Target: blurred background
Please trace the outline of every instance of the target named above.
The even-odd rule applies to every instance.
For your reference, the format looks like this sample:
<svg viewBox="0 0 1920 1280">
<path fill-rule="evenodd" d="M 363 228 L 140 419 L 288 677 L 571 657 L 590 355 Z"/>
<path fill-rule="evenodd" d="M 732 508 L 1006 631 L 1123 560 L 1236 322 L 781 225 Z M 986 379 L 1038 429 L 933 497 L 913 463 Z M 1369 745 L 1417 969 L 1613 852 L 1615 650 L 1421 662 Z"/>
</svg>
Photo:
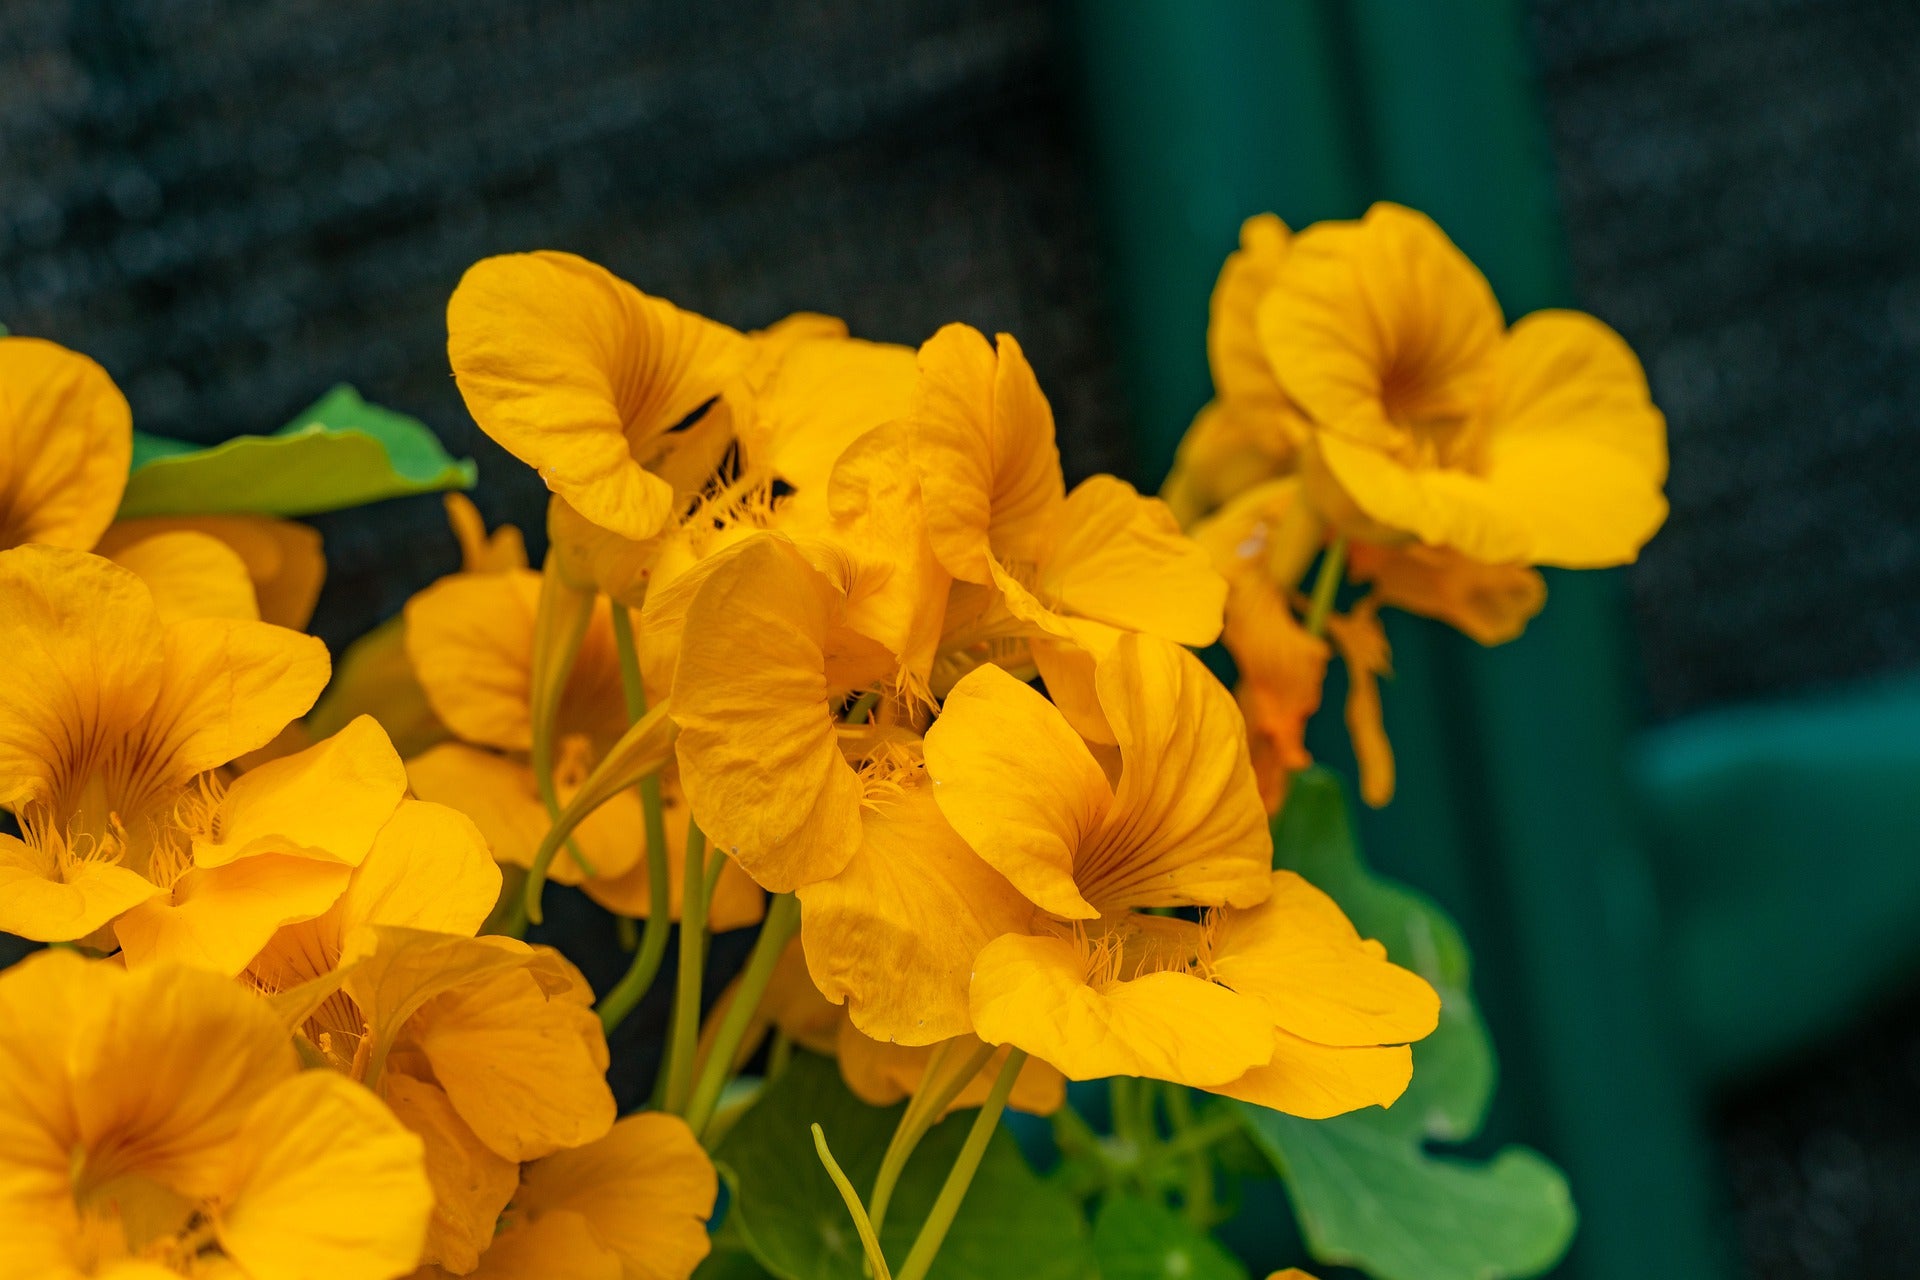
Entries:
<svg viewBox="0 0 1920 1280">
<path fill-rule="evenodd" d="M 1576 304 L 1615 325 L 1641 354 L 1671 430 L 1673 518 L 1639 564 L 1623 574 L 1552 577 L 1549 609 L 1523 641 L 1496 652 L 1398 617 L 1389 720 L 1402 760 L 1401 798 L 1365 826 L 1372 860 L 1438 897 L 1467 928 L 1505 1077 L 1487 1140 L 1535 1144 L 1567 1168 L 1585 1221 L 1564 1276 L 1913 1277 L 1920 1269 L 1920 428 L 1920 10 L 1905 0 L 1327 0 L 739 0 L 693 5 L 634 0 L 7 0 L 0 4 L 0 323 L 91 353 L 123 386 L 141 430 L 205 443 L 277 427 L 337 381 L 430 423 L 454 454 L 479 460 L 481 510 L 544 543 L 542 485 L 474 430 L 445 367 L 443 304 L 465 265 L 495 251 L 565 247 L 689 308 L 750 328 L 803 308 L 839 314 L 862 336 L 914 344 L 950 318 L 1019 335 L 1055 405 L 1069 480 L 1107 469 L 1154 487 L 1207 388 L 1206 295 L 1243 217 L 1270 208 L 1297 225 L 1392 197 L 1428 210 L 1487 271 L 1509 313 Z M 331 570 L 314 628 L 338 649 L 458 561 L 437 498 L 319 517 Z"/>
</svg>

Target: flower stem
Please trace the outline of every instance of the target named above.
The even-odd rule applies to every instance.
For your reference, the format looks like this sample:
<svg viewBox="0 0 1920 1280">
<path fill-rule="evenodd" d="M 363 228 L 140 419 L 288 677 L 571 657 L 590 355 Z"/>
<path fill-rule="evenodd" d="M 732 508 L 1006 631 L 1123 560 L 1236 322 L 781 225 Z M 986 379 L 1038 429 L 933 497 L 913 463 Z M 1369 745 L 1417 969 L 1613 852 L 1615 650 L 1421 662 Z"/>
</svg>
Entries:
<svg viewBox="0 0 1920 1280">
<path fill-rule="evenodd" d="M 877 1232 L 883 1227 L 887 1209 L 899 1178 L 920 1141 L 995 1052 L 995 1046 L 982 1043 L 950 1075 L 940 1075 L 954 1043 L 948 1040 L 936 1050 L 897 1125 L 884 1156 L 869 1198 L 870 1212 Z"/>
<path fill-rule="evenodd" d="M 560 809 L 554 781 L 554 735 L 561 696 L 590 623 L 596 596 L 567 587 L 559 578 L 557 557 L 549 557 L 543 573 L 537 606 L 532 662 L 532 725 L 530 762 L 538 791 L 551 820 L 559 817 Z M 543 921 L 541 897 L 554 850 L 543 847 L 529 870 L 523 891 L 528 919 L 536 925 Z M 564 844 L 569 855 L 586 875 L 596 874 L 571 838 Z"/>
<path fill-rule="evenodd" d="M 1304 625 L 1309 634 L 1318 637 L 1324 635 L 1327 619 L 1332 611 L 1338 588 L 1343 578 L 1348 545 L 1347 538 L 1342 534 L 1330 544 L 1322 557 L 1312 592 Z"/>
<path fill-rule="evenodd" d="M 792 893 L 772 896 L 761 931 L 708 1053 L 685 1116 L 695 1135 L 704 1135 L 732 1070 L 738 1051 L 788 941 L 792 938 L 800 923 L 799 901 Z"/>
<path fill-rule="evenodd" d="M 705 964 L 707 907 L 705 867 L 706 839 L 698 824 L 690 820 L 686 845 L 676 998 L 672 1017 L 663 1098 L 663 1109 L 684 1116 L 692 1085 L 692 1070 L 696 1055 Z"/>
<path fill-rule="evenodd" d="M 815 1122 L 811 1128 L 817 1155 L 837 1188 L 854 1222 L 870 1268 L 876 1280 L 893 1280 L 880 1246 L 877 1233 L 848 1178 L 830 1152 L 821 1126 Z"/>
<path fill-rule="evenodd" d="M 670 879 L 663 807 L 658 774 L 650 774 L 638 784 L 642 803 L 649 878 L 649 911 L 642 937 L 628 971 L 601 1001 L 599 1010 L 604 1029 L 610 1033 L 645 996 L 656 977 L 666 952 L 670 921 Z M 646 713 L 647 707 L 629 611 L 616 603 L 613 612 L 613 626 L 629 720 L 637 723 Z"/>
<path fill-rule="evenodd" d="M 1010 1052 L 980 1111 L 950 1172 L 899 1273 L 899 1280 L 924 1280 L 952 1224 L 991 1139 L 1014 1083 L 1028 1057 L 1024 1051 L 1014 1048 Z"/>
<path fill-rule="evenodd" d="M 1187 1154 L 1186 1184 L 1183 1197 L 1183 1210 L 1190 1223 L 1205 1231 L 1212 1226 L 1217 1212 L 1213 1163 L 1209 1141 Z M 1191 1141 L 1200 1131 L 1196 1129 L 1189 1091 L 1181 1085 L 1165 1085 L 1169 1120 L 1173 1133 L 1165 1149 L 1173 1153 L 1186 1141 Z"/>
</svg>

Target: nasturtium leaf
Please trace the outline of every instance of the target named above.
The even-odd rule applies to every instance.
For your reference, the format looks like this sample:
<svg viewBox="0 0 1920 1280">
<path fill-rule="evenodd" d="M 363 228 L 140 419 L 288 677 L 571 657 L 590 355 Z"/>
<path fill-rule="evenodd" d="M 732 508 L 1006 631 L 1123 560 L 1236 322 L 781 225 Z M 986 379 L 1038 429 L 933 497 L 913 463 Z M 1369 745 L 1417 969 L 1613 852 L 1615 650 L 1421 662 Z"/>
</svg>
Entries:
<svg viewBox="0 0 1920 1280">
<path fill-rule="evenodd" d="M 1380 1280 L 1490 1280 L 1537 1275 L 1557 1261 L 1571 1240 L 1577 1220 L 1564 1177 L 1553 1165 L 1531 1150 L 1510 1146 L 1486 1164 L 1429 1154 L 1427 1142 L 1461 1142 L 1479 1131 L 1494 1084 L 1494 1062 L 1490 1038 L 1470 995 L 1470 958 L 1457 928 L 1439 907 L 1417 893 L 1374 876 L 1359 855 L 1344 789 L 1335 775 L 1315 768 L 1294 778 L 1275 830 L 1275 866 L 1294 869 L 1337 900 L 1363 935 L 1380 939 L 1396 962 L 1422 973 L 1442 995 L 1440 1027 L 1414 1048 L 1414 1078 L 1406 1094 L 1390 1109 L 1370 1108 L 1331 1120 L 1308 1121 L 1238 1102 L 1252 1135 L 1285 1180 L 1305 1238 L 1316 1259 L 1358 1267 Z"/>
<path fill-rule="evenodd" d="M 770 1274 L 744 1246 L 728 1246 L 716 1238 L 712 1251 L 694 1271 L 692 1280 L 770 1280 Z"/>
<path fill-rule="evenodd" d="M 472 487 L 476 474 L 473 462 L 452 460 L 429 428 L 412 418 L 367 402 L 350 386 L 340 385 L 270 436 L 241 436 L 207 448 L 136 431 L 130 476 L 119 513 L 121 517 L 248 513 L 281 516 L 309 515 L 406 495 Z"/>
<path fill-rule="evenodd" d="M 1102 1280 L 1247 1280 L 1247 1269 L 1207 1233 L 1198 1229 L 1160 1200 L 1122 1194 L 1107 1197 L 1095 1220 L 1093 1240 Z"/>
<path fill-rule="evenodd" d="M 903 1107 L 873 1108 L 846 1090 L 835 1063 L 800 1052 L 720 1142 L 713 1155 L 731 1192 L 723 1234 L 744 1246 L 779 1280 L 862 1280 L 864 1257 L 849 1213 L 815 1154 L 809 1125 L 819 1122 L 836 1160 L 864 1199 Z M 993 1136 L 928 1280 L 999 1280 L 1015 1271 L 1025 1280 L 1090 1280 L 1097 1274 L 1087 1227 L 1075 1200 L 1038 1178 L 1004 1128 Z M 903 1262 L 977 1113 L 962 1110 L 926 1135 L 896 1189 L 882 1233 L 883 1250 L 894 1267 Z"/>
</svg>

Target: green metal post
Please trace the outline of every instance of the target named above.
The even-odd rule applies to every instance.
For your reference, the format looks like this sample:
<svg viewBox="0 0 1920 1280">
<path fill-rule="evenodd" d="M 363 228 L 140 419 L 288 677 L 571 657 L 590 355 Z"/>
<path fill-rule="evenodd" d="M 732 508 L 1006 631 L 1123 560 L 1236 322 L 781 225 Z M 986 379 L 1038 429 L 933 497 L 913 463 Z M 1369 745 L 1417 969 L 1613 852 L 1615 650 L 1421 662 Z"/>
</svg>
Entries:
<svg viewBox="0 0 1920 1280">
<path fill-rule="evenodd" d="M 1727 1272 L 1711 1209 L 1714 1179 L 1694 1102 L 1656 1009 L 1651 893 L 1622 778 L 1629 687 L 1620 672 L 1616 578 L 1554 574 L 1550 607 L 1521 642 L 1489 652 L 1418 619 L 1393 625 L 1397 679 L 1387 696 L 1388 725 L 1405 766 L 1395 803 L 1363 824 L 1370 853 L 1384 869 L 1424 886 L 1458 915 L 1480 958 L 1480 983 L 1508 1076 L 1501 1136 L 1534 1140 L 1567 1166 L 1584 1223 L 1564 1275 L 1711 1277 Z M 1106 188 L 1125 346 L 1141 426 L 1140 478 L 1157 481 L 1183 428 L 1208 393 L 1201 338 L 1207 290 L 1241 217 L 1270 208 L 1292 223 L 1357 214 L 1371 198 L 1395 198 L 1430 212 L 1485 269 L 1512 314 L 1568 300 L 1552 187 L 1515 8 L 1498 0 L 1352 0 L 1347 4 L 1137 1 L 1076 7 L 1093 136 Z"/>
</svg>

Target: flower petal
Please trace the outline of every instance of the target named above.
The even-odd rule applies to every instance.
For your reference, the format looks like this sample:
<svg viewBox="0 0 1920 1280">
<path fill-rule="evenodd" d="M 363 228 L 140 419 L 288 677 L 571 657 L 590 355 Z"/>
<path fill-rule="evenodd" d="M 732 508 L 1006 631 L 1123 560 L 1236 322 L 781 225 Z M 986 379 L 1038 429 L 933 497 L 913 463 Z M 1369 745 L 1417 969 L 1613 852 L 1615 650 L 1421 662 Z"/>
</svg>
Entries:
<svg viewBox="0 0 1920 1280">
<path fill-rule="evenodd" d="M 926 501 L 929 536 L 941 562 L 955 577 L 977 583 L 989 583 L 988 556 L 996 556 L 1004 562 L 1036 563 L 1045 549 L 1063 489 L 1052 411 L 1018 343 L 1009 334 L 999 334 L 994 348 L 972 327 L 949 323 L 924 344 L 918 354 L 919 375 L 911 411 L 915 465 Z"/>
<path fill-rule="evenodd" d="M 835 336 L 794 342 L 784 350 L 763 388 L 754 396 L 750 424 L 740 430 L 752 466 L 785 480 L 798 493 L 823 495 L 834 466 L 849 445 L 874 428 L 907 416 L 917 379 L 916 353 L 912 348 Z"/>
<path fill-rule="evenodd" d="M 82 550 L 91 549 L 110 522 L 125 488 L 132 451 L 131 413 L 127 402 L 104 369 L 85 356 L 40 339 L 0 335 L 0 466 L 0 547 L 32 543 Z"/>
<path fill-rule="evenodd" d="M 149 590 L 136 575 L 103 559 L 68 549 L 31 545 L 0 551 L 0 651 L 8 654 L 8 678 L 0 683 L 0 805 L 15 810 L 31 799 L 48 799 L 72 781 L 71 773 L 88 763 L 77 756 L 75 745 L 126 736 L 151 708 L 162 680 L 161 624 Z"/>
<path fill-rule="evenodd" d="M 163 623 L 191 617 L 259 619 L 259 610 L 252 582 L 243 559 L 226 544 L 206 534 L 185 530 L 157 532 L 120 546 L 115 552 L 100 552 L 139 576 L 149 587 Z"/>
<path fill-rule="evenodd" d="M 251 581 L 260 620 L 298 630 L 307 626 L 326 573 L 320 534 L 310 526 L 296 521 L 257 515 L 212 515 L 179 517 L 149 517 L 115 520 L 95 547 L 96 553 L 118 559 L 120 550 L 159 533 L 183 531 L 203 533 L 216 539 L 238 555 Z"/>
<path fill-rule="evenodd" d="M 866 814 L 862 846 L 839 876 L 800 887 L 803 936 L 810 975 L 827 1000 L 845 1003 L 854 1024 L 871 1037 L 908 1044 L 928 1044 L 970 1031 L 968 987 L 976 955 L 995 936 L 1025 929 L 1033 914 L 1032 904 L 964 842 L 943 817 L 930 786 L 917 785 Z M 941 911 L 928 913 L 929 903 L 943 903 Z"/>
<path fill-rule="evenodd" d="M 1041 590 L 1062 612 L 1196 646 L 1210 645 L 1219 637 L 1227 586 L 1204 548 L 1183 535 L 1164 502 L 1140 495 L 1125 482 L 1110 476 L 1094 476 L 1081 483 L 1067 496 L 1056 521 L 1056 540 L 1038 569 Z"/>
<path fill-rule="evenodd" d="M 650 537 L 662 528 L 671 510 L 673 485 L 642 467 L 677 424 L 717 396 L 743 371 L 750 350 L 746 339 L 734 330 L 650 297 L 587 260 L 563 253 L 541 252 L 487 258 L 468 270 L 448 303 L 449 357 L 461 392 L 480 427 L 522 461 L 537 469 L 549 487 L 595 524 L 631 540 Z"/>
<path fill-rule="evenodd" d="M 1047 911 L 1066 918 L 1091 919 L 1099 915 L 1075 881 L 1077 855 L 1110 810 L 1114 795 L 1097 761 L 1059 713 L 1041 695 L 996 666 L 982 666 L 956 683 L 925 742 L 926 760 L 940 810 L 967 844 L 1029 899 Z"/>
<path fill-rule="evenodd" d="M 860 782 L 838 748 L 827 679 L 834 588 L 789 542 L 765 535 L 742 544 L 708 574 L 687 612 L 686 632 L 704 640 L 682 648 L 674 683 L 671 714 L 681 729 L 677 745 L 681 781 L 694 816 L 715 846 L 726 850 L 765 888 L 780 893 L 839 872 L 853 855 L 860 837 Z"/>
<path fill-rule="evenodd" d="M 1370 807 L 1381 808 L 1391 801 L 1395 784 L 1395 765 L 1391 744 L 1385 731 L 1378 679 L 1392 676 L 1389 645 L 1377 614 L 1378 600 L 1370 597 L 1360 602 L 1348 615 L 1329 615 L 1328 632 L 1348 669 L 1349 685 L 1344 717 L 1359 766 L 1362 798 Z"/>
<path fill-rule="evenodd" d="M 1484 646 L 1498 645 L 1517 638 L 1546 602 L 1546 585 L 1538 571 L 1523 565 L 1492 565 L 1480 563 L 1448 548 L 1409 543 L 1386 547 L 1357 541 L 1350 546 L 1348 576 L 1354 583 L 1371 584 L 1380 604 L 1428 617 L 1452 626 Z"/>
<path fill-rule="evenodd" d="M 434 1197 L 424 1165 L 422 1143 L 369 1091 L 333 1072 L 315 1069 L 283 1082 L 252 1107 L 238 1141 L 239 1182 L 216 1222 L 221 1248 L 254 1280 L 304 1280 L 321 1274 L 346 1280 L 389 1280 L 418 1262 Z"/>
<path fill-rule="evenodd" d="M 262 765 L 236 779 L 219 805 L 219 841 L 194 841 L 194 861 L 201 868 L 219 867 L 261 853 L 288 854 L 357 866 L 404 796 L 408 785 L 407 773 L 383 729 L 371 716 L 361 716 L 331 737 L 303 751 Z"/>
<path fill-rule="evenodd" d="M 1088 984 L 1084 960 L 1074 942 L 1057 938 L 1008 935 L 989 944 L 977 961 L 970 1002 L 977 1034 L 989 1043 L 1014 1045 L 1053 1065 L 1072 1081 L 1128 1074 L 1204 1087 L 1228 1082 L 1270 1059 L 1273 1051 L 1272 1021 L 1260 1003 L 1186 973 L 1156 972 L 1096 989 Z"/>
<path fill-rule="evenodd" d="M 1319 430 L 1382 451 L 1403 447 L 1427 422 L 1462 422 L 1478 407 L 1501 336 L 1501 313 L 1486 279 L 1427 216 L 1396 205 L 1378 202 L 1361 221 L 1319 223 L 1297 235 L 1256 318 L 1261 341 L 1285 391 Z"/>
<path fill-rule="evenodd" d="M 684 1120 L 658 1111 L 629 1115 L 598 1140 L 533 1162 L 524 1172 L 516 1206 L 537 1222 L 551 1214 L 571 1212 L 584 1219 L 596 1240 L 621 1258 L 625 1280 L 685 1280 L 710 1249 L 706 1224 L 716 1201 L 718 1181 L 712 1164 Z"/>
<path fill-rule="evenodd" d="M 1388 961 L 1380 944 L 1362 939 L 1334 901 L 1297 874 L 1285 870 L 1272 872 L 1273 894 L 1256 908 L 1220 912 L 1215 918 L 1213 973 L 1217 980 L 1266 1005 L 1279 1028 L 1322 1045 L 1359 1046 L 1402 1044 L 1425 1037 L 1437 1025 L 1439 998 L 1425 979 Z"/>
<path fill-rule="evenodd" d="M 479 1269 L 471 1273 L 472 1280 L 552 1280 L 555 1276 L 572 1280 L 624 1280 L 625 1274 L 621 1258 L 601 1243 L 581 1215 L 564 1211 L 551 1213 L 537 1221 L 515 1225 L 501 1232 L 481 1257 Z"/>
<path fill-rule="evenodd" d="M 1118 740 L 1122 766 L 1113 801 L 1100 827 L 1081 848 L 1074 872 L 1083 892 L 1106 912 L 1132 906 L 1251 904 L 1266 896 L 1273 849 L 1266 814 L 1253 773 L 1240 714 L 1231 696 L 1191 652 L 1149 636 L 1123 635 L 1096 672 L 1100 700 Z"/>
<path fill-rule="evenodd" d="M 335 862 L 263 852 L 219 867 L 187 870 L 169 892 L 146 899 L 115 920 L 113 929 L 130 967 L 170 962 L 211 969 L 230 976 L 241 973 L 281 927 L 321 915 L 338 899 L 347 886 L 352 868 Z"/>
<path fill-rule="evenodd" d="M 41 942 L 83 939 L 134 906 L 160 892 L 159 888 L 139 875 L 116 864 L 82 860 L 63 876 L 52 855 L 12 836 L 0 832 L 0 931 Z"/>
<path fill-rule="evenodd" d="M 549 997 L 529 971 L 509 971 L 478 978 L 449 990 L 423 1005 L 406 1032 L 407 1042 L 423 1052 L 455 1109 L 487 1146 L 508 1159 L 527 1160 L 594 1140 L 606 1133 L 615 1116 L 615 1102 L 603 1075 L 608 1059 L 600 1022 L 590 1009 L 572 1000 Z"/>
<path fill-rule="evenodd" d="M 395 1072 L 384 1081 L 385 1099 L 397 1119 L 423 1142 L 426 1173 L 432 1188 L 434 1205 L 420 1262 L 439 1265 L 457 1274 L 469 1273 L 479 1264 L 481 1253 L 493 1243 L 498 1220 L 519 1185 L 518 1165 L 496 1154 L 478 1140 L 438 1086 Z"/>
<path fill-rule="evenodd" d="M 1326 1119 L 1368 1106 L 1389 1106 L 1400 1097 L 1411 1080 L 1413 1068 L 1410 1048 L 1404 1045 L 1369 1047 L 1326 1047 L 1276 1029 L 1273 1060 L 1224 1085 L 1211 1086 L 1212 1092 L 1308 1119 Z"/>
<path fill-rule="evenodd" d="M 266 623 L 227 619 L 192 618 L 170 624 L 164 632 L 164 662 L 159 691 L 141 731 L 141 754 L 159 775 L 177 784 L 270 742 L 288 723 L 308 709 L 327 681 L 331 663 L 321 640 Z"/>
<path fill-rule="evenodd" d="M 532 743 L 531 676 L 535 619 L 540 591 L 540 575 L 525 569 L 493 573 L 464 573 L 447 576 L 413 596 L 406 605 L 405 645 L 411 665 L 435 714 L 453 732 L 469 742 L 509 750 L 527 751 Z"/>
<path fill-rule="evenodd" d="M 68 996 L 85 995 L 66 1015 L 80 1023 L 68 1065 L 74 1130 L 71 1145 L 93 1152 L 111 1143 L 124 1155 L 117 1172 L 143 1175 L 190 1199 L 222 1195 L 231 1176 L 228 1149 L 257 1101 L 297 1070 L 297 1061 L 285 1031 L 269 1004 L 229 979 L 210 972 L 163 965 L 131 972 L 97 963 L 67 983 Z M 51 1020 L 24 1023 L 21 1032 L 43 1037 Z"/>
</svg>

